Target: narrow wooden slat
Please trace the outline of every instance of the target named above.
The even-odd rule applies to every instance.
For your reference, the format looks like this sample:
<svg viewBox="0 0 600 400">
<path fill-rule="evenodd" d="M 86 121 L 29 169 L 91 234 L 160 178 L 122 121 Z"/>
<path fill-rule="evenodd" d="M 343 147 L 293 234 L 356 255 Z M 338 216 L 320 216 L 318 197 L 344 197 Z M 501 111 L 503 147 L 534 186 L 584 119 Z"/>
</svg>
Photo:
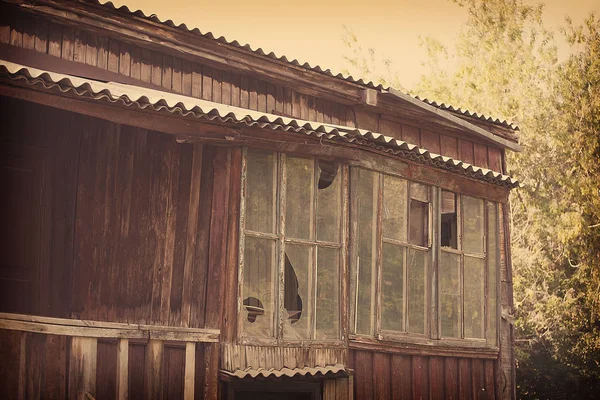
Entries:
<svg viewBox="0 0 600 400">
<path fill-rule="evenodd" d="M 221 76 L 222 80 L 221 85 L 221 101 L 223 104 L 230 105 L 232 104 L 232 86 L 230 80 L 230 76 L 231 74 L 227 71 L 223 71 Z"/>
<path fill-rule="evenodd" d="M 377 352 L 373 356 L 373 369 L 374 391 L 374 399 L 392 399 L 391 386 L 391 357 L 389 354 Z"/>
<path fill-rule="evenodd" d="M 474 145 L 474 161 L 475 165 L 480 166 L 478 167 L 488 168 L 489 162 L 488 164 L 487 151 L 487 146 L 482 144 L 476 143 Z"/>
<path fill-rule="evenodd" d="M 490 146 L 488 146 L 488 152 L 489 168 L 494 171 L 498 172 L 505 173 L 502 168 L 502 150 L 498 148 Z"/>
<path fill-rule="evenodd" d="M 458 361 L 456 358 L 446 357 L 444 359 L 444 383 L 445 393 L 446 399 L 455 400 L 459 398 L 459 389 L 458 366 Z"/>
<path fill-rule="evenodd" d="M 444 135 L 440 135 L 441 147 L 441 154 L 445 156 L 457 159 L 459 158 L 458 147 L 458 141 L 456 138 Z"/>
<path fill-rule="evenodd" d="M 12 46 L 21 47 L 23 46 L 23 17 L 17 15 L 10 23 L 11 28 L 10 31 L 10 43 Z"/>
<path fill-rule="evenodd" d="M 141 48 L 137 46 L 130 46 L 130 59 L 131 63 L 130 76 L 136 79 L 141 79 L 141 65 L 142 59 L 141 52 Z"/>
<path fill-rule="evenodd" d="M 141 57 L 140 78 L 141 80 L 148 83 L 152 82 L 152 52 L 147 49 L 141 49 Z"/>
<path fill-rule="evenodd" d="M 158 399 L 162 398 L 162 379 L 161 368 L 162 364 L 163 342 L 159 340 L 150 340 L 146 347 L 146 354 L 145 359 L 146 363 L 145 370 L 145 388 L 146 398 L 153 399 Z"/>
<path fill-rule="evenodd" d="M 45 385 L 44 392 L 47 397 L 53 399 L 62 399 L 67 397 L 67 353 L 67 337 L 54 335 L 46 335 L 46 358 Z M 1 371 L 0 376 L 2 376 Z"/>
<path fill-rule="evenodd" d="M 62 35 L 61 58 L 68 60 L 73 60 L 74 54 L 74 43 L 75 45 L 74 28 L 62 27 Z"/>
<path fill-rule="evenodd" d="M 184 400 L 194 400 L 195 379 L 196 357 L 196 343 L 186 342 L 185 363 L 184 393 Z"/>
<path fill-rule="evenodd" d="M 473 359 L 471 362 L 471 371 L 472 375 L 471 377 L 473 398 L 475 399 L 486 398 L 485 379 L 484 360 L 477 359 Z"/>
<path fill-rule="evenodd" d="M 42 53 L 48 53 L 49 25 L 47 21 L 37 21 L 35 29 L 35 50 Z"/>
<path fill-rule="evenodd" d="M 69 387 L 68 392 L 69 399 L 79 399 L 87 393 L 95 397 L 96 389 L 96 376 L 97 354 L 97 339 L 92 338 L 72 337 L 71 344 L 69 368 Z"/>
<path fill-rule="evenodd" d="M 86 45 L 87 40 L 86 37 L 86 32 L 79 29 L 75 29 L 74 36 L 74 47 L 73 60 L 76 62 L 85 63 L 86 57 L 87 46 Z"/>
<path fill-rule="evenodd" d="M 163 56 L 162 73 L 162 87 L 168 90 L 172 90 L 173 74 L 173 57 L 169 56 Z"/>
<path fill-rule="evenodd" d="M 128 393 L 129 399 L 143 399 L 145 389 L 144 384 L 144 378 L 146 374 L 146 345 L 130 343 L 129 346 L 128 380 Z"/>
<path fill-rule="evenodd" d="M 98 36 L 87 32 L 86 43 L 86 54 L 85 61 L 87 65 L 97 66 L 98 62 Z"/>
<path fill-rule="evenodd" d="M 219 369 L 219 348 L 218 344 L 208 344 L 204 346 L 204 400 L 218 400 L 218 385 L 219 381 L 218 377 Z"/>
<path fill-rule="evenodd" d="M 325 379 L 323 382 L 323 393 L 322 400 L 336 400 L 336 380 L 334 379 Z"/>
<path fill-rule="evenodd" d="M 427 130 L 423 130 L 421 136 L 421 143 L 422 147 L 423 147 L 429 151 L 437 154 L 441 154 L 440 138 L 438 133 L 431 131 Z"/>
<path fill-rule="evenodd" d="M 48 53 L 49 55 L 57 57 L 61 57 L 62 35 L 62 28 L 60 25 L 52 23 L 49 27 Z"/>
<path fill-rule="evenodd" d="M 444 388 L 444 358 L 440 357 L 429 357 L 429 371 L 430 376 L 429 378 L 431 399 L 445 399 Z"/>
<path fill-rule="evenodd" d="M 425 399 L 429 398 L 429 378 L 428 365 L 427 358 L 422 356 L 412 356 L 412 388 L 413 398 L 418 399 Z"/>
<path fill-rule="evenodd" d="M 97 65 L 97 66 L 105 70 L 109 69 L 108 68 L 109 52 L 109 42 L 108 38 L 104 36 L 100 36 L 98 39 Z"/>
<path fill-rule="evenodd" d="M 114 398 L 117 392 L 118 378 L 118 354 L 119 350 L 118 343 L 113 340 L 99 340 L 97 344 L 96 388 L 96 392 L 94 396 L 99 399 Z"/>
<path fill-rule="evenodd" d="M 182 60 L 181 72 L 182 74 L 182 93 L 187 96 L 193 96 L 193 88 L 192 86 L 193 82 L 192 63 L 187 60 Z"/>
<path fill-rule="evenodd" d="M 213 69 L 212 72 L 213 81 L 212 84 L 212 101 L 219 103 L 223 102 L 222 101 L 222 71 L 218 69 Z"/>
<path fill-rule="evenodd" d="M 472 164 L 474 163 L 473 142 L 466 140 L 460 139 L 459 142 L 459 152 L 460 150 L 459 158 L 461 161 Z"/>
<path fill-rule="evenodd" d="M 119 74 L 126 76 L 130 76 L 131 72 L 131 45 L 125 43 L 121 43 L 119 47 Z"/>
<path fill-rule="evenodd" d="M 162 79 L 163 73 L 162 75 L 163 63 L 163 57 L 161 53 L 154 51 L 151 54 L 151 83 L 157 86 L 162 86 Z"/>
<path fill-rule="evenodd" d="M 420 146 L 421 142 L 419 128 L 407 125 L 402 125 L 402 140 L 410 144 L 417 145 L 415 146 Z"/>
<path fill-rule="evenodd" d="M 249 81 L 247 76 L 241 76 L 240 79 L 240 102 L 239 106 L 243 108 L 250 108 L 249 103 L 249 99 L 250 95 L 249 90 Z"/>
<path fill-rule="evenodd" d="M 335 389 L 335 399 L 338 400 L 348 400 L 349 393 L 349 389 L 354 389 L 349 387 L 349 379 L 347 378 L 339 378 L 335 380 L 336 384 Z"/>
<path fill-rule="evenodd" d="M 129 389 L 129 339 L 120 339 L 118 343 L 117 362 L 117 367 L 116 371 L 117 379 L 116 395 L 118 400 L 124 400 L 128 399 Z"/>
<path fill-rule="evenodd" d="M 471 384 L 471 366 L 470 359 L 460 358 L 458 361 L 458 369 L 459 389 L 459 393 L 460 399 L 472 399 L 473 397 L 472 389 Z"/>
<path fill-rule="evenodd" d="M 392 398 L 397 399 L 405 400 L 411 399 L 412 393 L 411 366 L 411 357 L 402 355 L 393 354 L 391 360 L 391 370 Z"/>
<path fill-rule="evenodd" d="M 201 98 L 205 100 L 212 101 L 213 89 L 213 72 L 212 68 L 203 65 L 202 72 L 202 93 Z"/>
<path fill-rule="evenodd" d="M 182 86 L 182 60 L 178 58 L 173 58 L 172 81 L 172 90 L 177 93 L 183 93 Z"/>
<path fill-rule="evenodd" d="M 119 73 L 120 49 L 120 44 L 117 40 L 109 39 L 108 46 L 108 60 L 107 69 L 112 72 Z"/>
<path fill-rule="evenodd" d="M 273 111 L 276 111 L 276 90 L 275 85 L 271 83 L 267 83 L 266 92 L 267 90 L 266 99 L 266 112 L 269 113 L 273 113 Z"/>
<path fill-rule="evenodd" d="M 257 104 L 257 110 L 261 112 L 268 112 L 267 109 L 267 93 L 266 82 L 262 80 L 257 80 L 256 82 Z"/>
<path fill-rule="evenodd" d="M 35 49 L 35 27 L 39 20 L 28 17 L 24 17 L 23 24 L 22 47 L 26 49 Z"/>
<path fill-rule="evenodd" d="M 357 399 L 372 399 L 374 394 L 373 381 L 373 357 L 371 352 L 363 351 L 356 351 L 355 354 L 356 392 Z"/>
<path fill-rule="evenodd" d="M 485 381 L 485 390 L 487 398 L 491 400 L 495 399 L 495 378 L 494 365 L 495 361 L 491 360 L 485 360 L 484 365 L 485 373 L 484 371 Z"/>
<path fill-rule="evenodd" d="M 191 96 L 197 98 L 202 98 L 202 81 L 203 83 L 202 67 L 197 64 L 192 64 L 192 79 Z"/>
</svg>

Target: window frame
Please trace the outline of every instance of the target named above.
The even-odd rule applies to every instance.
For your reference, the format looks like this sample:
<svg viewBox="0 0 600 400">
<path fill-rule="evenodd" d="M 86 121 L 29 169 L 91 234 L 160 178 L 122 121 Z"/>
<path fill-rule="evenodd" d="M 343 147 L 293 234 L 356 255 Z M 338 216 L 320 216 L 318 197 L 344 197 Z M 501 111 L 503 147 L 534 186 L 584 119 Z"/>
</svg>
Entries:
<svg viewBox="0 0 600 400">
<path fill-rule="evenodd" d="M 348 233 L 348 164 L 337 162 L 340 184 L 340 198 L 341 208 L 340 212 L 339 243 L 318 239 L 317 233 L 318 201 L 318 162 L 323 159 L 315 156 L 299 155 L 258 148 L 244 147 L 242 153 L 240 201 L 238 276 L 237 311 L 237 343 L 244 344 L 307 346 L 325 344 L 329 347 L 343 347 L 347 334 L 347 319 L 346 306 L 347 290 L 346 279 L 347 273 Z M 311 250 L 311 267 L 313 274 L 309 288 L 309 294 L 312 300 L 311 307 L 314 312 L 316 307 L 318 251 L 319 248 L 338 249 L 338 282 L 340 286 L 338 294 L 338 333 L 336 339 L 317 339 L 316 323 L 316 315 L 311 315 L 310 337 L 306 339 L 292 339 L 284 337 L 285 308 L 284 303 L 285 249 L 286 245 L 308 246 Z M 246 314 L 243 302 L 244 292 L 244 253 L 246 236 L 275 241 L 274 292 L 273 337 L 260 337 L 244 335 L 243 320 Z M 248 151 L 269 153 L 275 156 L 274 177 L 275 192 L 274 218 L 275 222 L 274 233 L 264 233 L 246 229 L 246 198 L 248 159 Z M 305 239 L 286 237 L 285 233 L 287 198 L 287 166 L 286 161 L 288 157 L 298 158 L 312 161 L 314 175 L 312 183 L 313 191 L 311 195 L 312 207 L 310 217 L 312 228 L 311 235 L 312 239 Z"/>
</svg>

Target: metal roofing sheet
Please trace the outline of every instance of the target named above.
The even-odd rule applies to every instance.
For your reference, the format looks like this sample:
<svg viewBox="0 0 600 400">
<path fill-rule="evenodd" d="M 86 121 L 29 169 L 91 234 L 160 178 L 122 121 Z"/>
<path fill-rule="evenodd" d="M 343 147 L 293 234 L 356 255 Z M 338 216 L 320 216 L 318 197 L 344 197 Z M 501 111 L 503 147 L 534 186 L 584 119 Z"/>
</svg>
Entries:
<svg viewBox="0 0 600 400">
<path fill-rule="evenodd" d="M 275 378 L 303 376 L 304 377 L 308 376 L 312 377 L 316 376 L 335 375 L 337 376 L 342 375 L 347 376 L 349 373 L 344 366 L 340 364 L 321 367 L 286 368 L 276 369 L 253 368 L 249 367 L 245 369 L 238 369 L 233 372 L 225 370 L 221 370 L 222 373 L 229 376 L 242 379 L 247 378 Z"/>
<path fill-rule="evenodd" d="M 368 130 L 284 117 L 156 90 L 112 82 L 101 82 L 89 79 L 46 71 L 0 60 L 0 78 L 51 91 L 57 90 L 65 94 L 70 94 L 99 101 L 104 101 L 128 107 L 136 107 L 143 110 L 166 111 L 172 114 L 228 124 L 239 124 L 251 127 L 302 134 L 323 140 L 347 142 L 369 147 L 421 163 L 461 174 L 479 180 L 510 188 L 519 186 L 518 181 L 506 175 L 434 153 L 403 141 Z"/>
<path fill-rule="evenodd" d="M 197 34 L 204 38 L 216 41 L 220 43 L 251 52 L 260 56 L 264 56 L 300 67 L 335 78 L 344 80 L 348 82 L 385 92 L 390 91 L 381 84 L 377 85 L 370 81 L 369 82 L 339 73 L 335 74 L 329 69 L 323 69 L 320 65 L 311 66 L 308 62 L 302 63 L 296 59 L 289 60 L 285 55 L 279 56 L 272 52 L 265 52 L 261 47 L 254 49 L 248 44 L 242 44 L 236 40 L 230 41 L 223 36 L 216 36 L 211 32 L 202 33 L 198 28 L 189 28 L 185 23 L 177 24 L 170 19 L 166 20 L 162 20 L 156 16 L 156 14 L 147 15 L 140 9 L 134 11 L 129 9 L 125 4 L 117 8 L 111 1 L 93 0 L 84 0 L 84 1 L 113 9 L 120 12 L 134 15 L 151 21 L 187 32 Z M 423 99 L 418 96 L 410 95 L 415 98 L 437 108 L 457 114 L 478 119 L 482 121 L 500 126 L 513 130 L 519 130 L 517 126 L 505 120 L 490 117 L 480 114 L 434 101 Z"/>
</svg>

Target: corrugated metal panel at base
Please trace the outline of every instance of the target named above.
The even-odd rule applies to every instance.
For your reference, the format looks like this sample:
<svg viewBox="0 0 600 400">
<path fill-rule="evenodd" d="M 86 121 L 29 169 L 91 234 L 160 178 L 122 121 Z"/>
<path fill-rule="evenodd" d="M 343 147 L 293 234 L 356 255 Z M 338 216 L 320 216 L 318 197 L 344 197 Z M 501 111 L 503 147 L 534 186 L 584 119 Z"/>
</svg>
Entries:
<svg viewBox="0 0 600 400">
<path fill-rule="evenodd" d="M 222 374 L 227 376 L 241 379 L 248 378 L 283 378 L 287 377 L 291 378 L 300 376 L 305 377 L 314 377 L 321 376 L 334 377 L 349 376 L 349 371 L 341 364 L 327 366 L 321 367 L 288 368 L 276 369 L 253 368 L 239 369 L 232 372 L 224 370 L 220 370 Z"/>
<path fill-rule="evenodd" d="M 0 60 L 0 78 L 47 91 L 110 103 L 126 107 L 134 107 L 144 110 L 149 110 L 228 124 L 238 124 L 246 126 L 307 135 L 327 141 L 351 143 L 371 148 L 427 165 L 457 173 L 475 179 L 511 188 L 520 186 L 518 181 L 506 175 L 434 153 L 403 141 L 372 131 L 350 127 L 284 117 L 156 90 L 112 82 L 104 82 L 46 71 Z"/>
</svg>

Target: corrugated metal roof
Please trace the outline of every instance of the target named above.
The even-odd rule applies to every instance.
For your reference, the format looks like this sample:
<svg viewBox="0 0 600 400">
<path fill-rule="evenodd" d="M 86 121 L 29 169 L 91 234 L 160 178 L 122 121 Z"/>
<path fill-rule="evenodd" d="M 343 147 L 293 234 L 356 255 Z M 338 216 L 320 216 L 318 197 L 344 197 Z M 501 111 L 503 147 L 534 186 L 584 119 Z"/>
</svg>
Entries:
<svg viewBox="0 0 600 400">
<path fill-rule="evenodd" d="M 177 24 L 170 19 L 166 20 L 162 20 L 155 15 L 157 14 L 146 15 L 144 11 L 139 9 L 134 11 L 129 9 L 125 4 L 117 8 L 111 1 L 93 0 L 83 0 L 83 1 L 110 8 L 119 12 L 130 14 L 164 25 L 190 33 L 196 34 L 204 38 L 237 48 L 242 49 L 260 56 L 265 56 L 281 62 L 289 63 L 295 66 L 300 67 L 322 74 L 383 92 L 387 92 L 391 88 L 387 88 L 380 84 L 377 85 L 370 81 L 355 78 L 350 75 L 346 76 L 340 73 L 335 74 L 329 69 L 324 69 L 318 65 L 313 66 L 306 62 L 302 63 L 296 59 L 289 60 L 285 55 L 279 56 L 272 52 L 267 52 L 260 47 L 254 49 L 248 44 L 243 44 L 235 40 L 230 41 L 223 36 L 216 36 L 211 32 L 202 32 L 197 28 L 189 28 L 185 23 Z M 409 95 L 425 103 L 433 106 L 456 114 L 474 118 L 512 130 L 517 131 L 519 127 L 507 121 L 490 117 L 480 114 L 434 101 L 423 99 L 418 96 Z"/>
<path fill-rule="evenodd" d="M 245 369 L 238 369 L 233 372 L 225 370 L 221 370 L 221 373 L 232 377 L 241 379 L 248 378 L 283 378 L 288 377 L 290 378 L 300 376 L 306 377 L 325 376 L 346 376 L 350 374 L 344 365 L 339 364 L 321 367 L 286 368 L 276 369 L 253 368 L 249 367 Z"/>
<path fill-rule="evenodd" d="M 239 124 L 251 127 L 301 134 L 334 142 L 344 142 L 369 147 L 424 164 L 451 171 L 479 180 L 511 188 L 519 186 L 518 181 L 506 175 L 434 153 L 403 141 L 371 131 L 356 128 L 290 118 L 259 112 L 151 89 L 111 82 L 104 82 L 41 70 L 5 61 L 0 60 L 0 78 L 16 82 L 44 90 L 55 91 L 95 100 L 114 103 L 127 107 L 136 107 L 142 110 L 163 111 L 182 116 L 229 124 Z"/>
</svg>

